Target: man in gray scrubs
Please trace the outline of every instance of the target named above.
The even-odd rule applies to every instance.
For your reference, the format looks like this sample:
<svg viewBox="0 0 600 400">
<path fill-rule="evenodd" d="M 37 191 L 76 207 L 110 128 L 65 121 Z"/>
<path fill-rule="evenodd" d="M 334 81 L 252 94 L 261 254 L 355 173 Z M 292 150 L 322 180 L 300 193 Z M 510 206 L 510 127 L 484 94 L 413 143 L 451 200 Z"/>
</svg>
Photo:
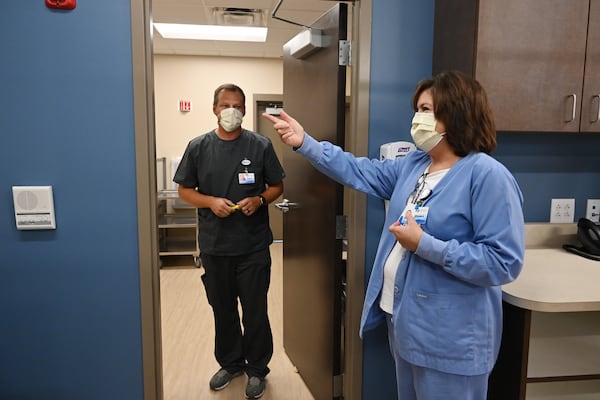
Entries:
<svg viewBox="0 0 600 400">
<path fill-rule="evenodd" d="M 245 396 L 253 400 L 261 397 L 265 389 L 265 377 L 269 371 L 268 364 L 273 354 L 273 339 L 267 311 L 267 296 L 270 280 L 271 257 L 269 247 L 273 240 L 269 224 L 268 205 L 282 194 L 285 174 L 269 138 L 242 128 L 241 124 L 245 111 L 245 95 L 241 88 L 232 84 L 223 84 L 214 91 L 213 111 L 218 121 L 217 128 L 190 141 L 174 176 L 180 198 L 198 209 L 199 227 L 199 242 L 202 262 L 205 272 L 202 278 L 209 302 L 213 310 L 215 325 L 215 357 L 221 368 L 209 382 L 211 390 L 223 390 L 232 379 L 245 372 L 248 377 Z M 241 322 L 238 310 L 238 298 L 241 305 L 243 318 Z"/>
</svg>

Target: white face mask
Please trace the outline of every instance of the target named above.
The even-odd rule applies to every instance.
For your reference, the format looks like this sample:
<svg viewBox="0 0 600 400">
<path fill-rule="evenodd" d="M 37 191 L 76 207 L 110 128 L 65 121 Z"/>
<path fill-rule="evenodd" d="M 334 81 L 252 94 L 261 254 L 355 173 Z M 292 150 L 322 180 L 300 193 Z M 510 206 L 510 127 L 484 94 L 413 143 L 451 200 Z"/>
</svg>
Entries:
<svg viewBox="0 0 600 400">
<path fill-rule="evenodd" d="M 412 120 L 411 135 L 417 147 L 427 152 L 431 150 L 442 140 L 445 133 L 438 133 L 435 129 L 437 122 L 433 113 L 416 112 Z"/>
<path fill-rule="evenodd" d="M 235 108 L 228 108 L 221 111 L 219 123 L 224 130 L 228 132 L 232 132 L 239 128 L 241 125 L 243 118 L 242 112 Z"/>
</svg>

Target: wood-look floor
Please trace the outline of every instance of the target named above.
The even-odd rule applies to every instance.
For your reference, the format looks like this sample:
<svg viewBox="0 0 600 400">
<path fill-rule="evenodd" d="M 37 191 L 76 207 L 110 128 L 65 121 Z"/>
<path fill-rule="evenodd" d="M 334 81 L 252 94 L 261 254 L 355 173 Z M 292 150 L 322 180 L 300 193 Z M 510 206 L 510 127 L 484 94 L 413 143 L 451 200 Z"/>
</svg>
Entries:
<svg viewBox="0 0 600 400">
<path fill-rule="evenodd" d="M 202 400 L 207 399 L 230 400 L 244 399 L 246 375 L 235 378 L 227 388 L 218 392 L 210 391 L 208 384 L 209 378 L 220 368 L 213 357 L 214 331 L 212 311 L 208 303 L 200 277 L 203 272 L 202 268 L 193 267 L 193 261 L 190 257 L 189 266 L 168 266 L 167 262 L 160 271 L 161 287 L 161 305 L 164 400 Z M 274 338 L 274 354 L 269 366 L 271 371 L 266 380 L 266 390 L 262 400 L 315 400 L 283 350 L 282 331 L 282 243 L 275 243 L 271 246 L 272 260 L 272 274 L 269 295 L 269 312 Z"/>
</svg>

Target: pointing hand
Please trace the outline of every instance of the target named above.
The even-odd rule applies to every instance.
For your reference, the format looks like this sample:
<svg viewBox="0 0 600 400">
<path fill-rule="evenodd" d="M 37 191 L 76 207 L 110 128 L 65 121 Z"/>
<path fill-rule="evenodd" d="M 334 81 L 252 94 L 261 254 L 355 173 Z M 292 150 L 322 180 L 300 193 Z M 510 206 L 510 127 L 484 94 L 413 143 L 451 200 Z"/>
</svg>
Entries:
<svg viewBox="0 0 600 400">
<path fill-rule="evenodd" d="M 295 119 L 288 115 L 285 111 L 281 110 L 280 114 L 280 118 L 264 113 L 261 115 L 268 120 L 273 123 L 273 127 L 279 135 L 283 143 L 297 148 L 302 146 L 304 139 L 304 135 L 305 133 L 303 128 Z"/>
</svg>

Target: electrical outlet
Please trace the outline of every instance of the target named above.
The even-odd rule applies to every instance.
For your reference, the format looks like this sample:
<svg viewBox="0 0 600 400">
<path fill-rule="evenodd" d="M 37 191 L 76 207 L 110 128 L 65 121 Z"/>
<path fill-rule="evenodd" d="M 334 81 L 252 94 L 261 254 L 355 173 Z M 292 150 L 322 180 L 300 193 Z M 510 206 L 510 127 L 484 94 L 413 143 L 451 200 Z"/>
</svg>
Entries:
<svg viewBox="0 0 600 400">
<path fill-rule="evenodd" d="M 586 218 L 594 222 L 600 222 L 600 199 L 588 199 L 587 201 L 587 205 Z"/>
<path fill-rule="evenodd" d="M 575 199 L 551 199 L 550 223 L 574 223 Z"/>
</svg>

